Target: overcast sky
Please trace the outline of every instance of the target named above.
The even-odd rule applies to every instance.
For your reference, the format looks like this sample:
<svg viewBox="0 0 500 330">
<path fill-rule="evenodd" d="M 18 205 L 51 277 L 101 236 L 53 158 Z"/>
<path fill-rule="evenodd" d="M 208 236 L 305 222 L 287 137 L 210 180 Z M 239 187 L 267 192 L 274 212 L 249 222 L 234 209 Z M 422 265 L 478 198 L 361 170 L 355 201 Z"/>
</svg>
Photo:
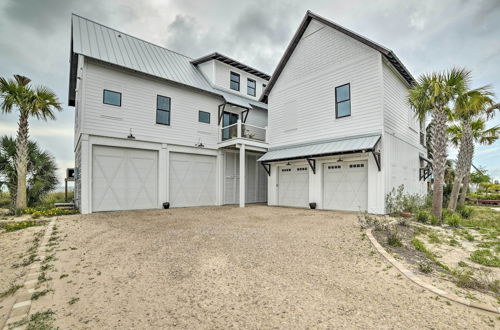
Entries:
<svg viewBox="0 0 500 330">
<path fill-rule="evenodd" d="M 31 78 L 34 83 L 49 86 L 56 92 L 64 106 L 56 121 L 44 122 L 31 121 L 31 137 L 54 155 L 60 168 L 61 180 L 65 168 L 74 166 L 73 144 L 74 108 L 67 107 L 70 33 L 70 14 L 75 13 L 119 30 L 192 57 L 197 57 L 217 51 L 271 74 L 305 13 L 308 9 L 371 39 L 394 51 L 415 77 L 424 72 L 447 69 L 453 66 L 465 67 L 473 71 L 473 87 L 491 84 L 496 94 L 500 97 L 500 0 L 478 0 L 474 1 L 444 0 L 436 1 L 414 0 L 358 1 L 354 0 L 282 1 L 248 1 L 142 0 L 113 1 L 89 0 L 0 0 L 0 76 L 8 77 L 14 74 L 22 74 Z M 500 141 L 491 146 L 477 148 L 474 165 L 486 167 L 493 176 L 500 180 Z M 0 115 L 0 134 L 15 134 L 17 117 L 13 115 Z M 494 124 L 500 124 L 500 115 L 496 115 Z"/>
</svg>

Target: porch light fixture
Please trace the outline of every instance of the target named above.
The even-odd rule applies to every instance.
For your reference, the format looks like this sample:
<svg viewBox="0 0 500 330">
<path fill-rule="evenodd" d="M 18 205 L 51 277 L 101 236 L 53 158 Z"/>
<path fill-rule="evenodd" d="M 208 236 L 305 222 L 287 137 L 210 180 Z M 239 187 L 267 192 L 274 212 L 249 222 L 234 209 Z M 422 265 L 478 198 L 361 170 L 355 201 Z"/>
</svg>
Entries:
<svg viewBox="0 0 500 330">
<path fill-rule="evenodd" d="M 198 141 L 195 145 L 196 147 L 200 148 L 204 148 L 204 144 L 202 142 L 200 137 Z"/>
<path fill-rule="evenodd" d="M 340 156 L 337 161 L 338 162 L 343 162 L 343 160 Z"/>
<path fill-rule="evenodd" d="M 285 164 L 288 166 L 291 166 L 291 163 L 289 161 Z"/>
<path fill-rule="evenodd" d="M 135 139 L 135 137 L 132 133 L 132 129 L 130 128 L 129 132 L 130 134 L 126 137 L 129 139 Z"/>
</svg>

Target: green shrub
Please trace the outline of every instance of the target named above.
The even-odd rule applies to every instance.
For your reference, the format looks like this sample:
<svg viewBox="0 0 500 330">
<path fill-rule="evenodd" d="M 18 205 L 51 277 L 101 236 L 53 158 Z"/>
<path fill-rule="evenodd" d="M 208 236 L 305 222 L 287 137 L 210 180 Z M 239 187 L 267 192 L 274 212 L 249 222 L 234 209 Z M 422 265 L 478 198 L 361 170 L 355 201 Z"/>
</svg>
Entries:
<svg viewBox="0 0 500 330">
<path fill-rule="evenodd" d="M 471 275 L 473 275 L 472 271 L 468 270 L 461 272 L 455 276 L 454 280 L 456 285 L 461 288 L 470 289 L 477 289 L 483 286 Z"/>
<path fill-rule="evenodd" d="M 47 207 L 34 207 L 32 208 L 27 208 L 23 210 L 23 214 L 28 214 L 32 215 L 33 218 L 46 217 L 58 216 L 63 215 L 69 215 L 78 213 L 78 209 L 66 209 Z"/>
<path fill-rule="evenodd" d="M 458 264 L 458 266 L 463 267 L 468 267 L 468 264 L 463 261 L 459 261 Z"/>
<path fill-rule="evenodd" d="M 471 217 L 474 210 L 472 207 L 466 206 L 459 206 L 457 209 L 458 214 L 463 218 L 465 219 L 469 219 Z"/>
<path fill-rule="evenodd" d="M 41 224 L 34 221 L 20 221 L 22 222 L 17 222 L 13 224 L 8 224 L 3 226 L 4 229 L 8 232 L 16 231 L 19 230 L 35 226 L 41 225 Z"/>
<path fill-rule="evenodd" d="M 397 247 L 401 247 L 402 245 L 401 239 L 399 234 L 397 230 L 389 230 L 387 233 L 387 244 L 391 246 Z"/>
<path fill-rule="evenodd" d="M 420 210 L 416 215 L 416 220 L 419 222 L 423 223 L 427 223 L 429 222 L 431 217 L 430 213 L 424 210 Z"/>
<path fill-rule="evenodd" d="M 420 272 L 427 274 L 432 272 L 433 270 L 432 265 L 430 263 L 426 262 L 421 262 L 418 264 L 418 268 Z"/>
<path fill-rule="evenodd" d="M 430 224 L 436 226 L 440 224 L 440 222 L 439 218 L 435 217 L 437 216 L 431 215 L 430 218 Z"/>
<path fill-rule="evenodd" d="M 453 227 L 457 227 L 459 226 L 461 221 L 461 217 L 458 214 L 454 213 L 447 213 L 443 218 L 445 223 Z"/>
<path fill-rule="evenodd" d="M 387 194 L 385 199 L 386 209 L 389 214 L 399 213 L 404 212 L 409 212 L 414 213 L 423 208 L 426 203 L 426 197 L 418 194 L 408 194 L 404 193 L 404 185 L 400 185 L 397 189 L 393 188 L 390 193 Z"/>
<path fill-rule="evenodd" d="M 470 254 L 470 259 L 474 262 L 487 266 L 492 267 L 500 267 L 500 258 L 492 254 L 493 253 L 489 250 L 484 249 L 480 250 L 476 250 Z"/>
</svg>

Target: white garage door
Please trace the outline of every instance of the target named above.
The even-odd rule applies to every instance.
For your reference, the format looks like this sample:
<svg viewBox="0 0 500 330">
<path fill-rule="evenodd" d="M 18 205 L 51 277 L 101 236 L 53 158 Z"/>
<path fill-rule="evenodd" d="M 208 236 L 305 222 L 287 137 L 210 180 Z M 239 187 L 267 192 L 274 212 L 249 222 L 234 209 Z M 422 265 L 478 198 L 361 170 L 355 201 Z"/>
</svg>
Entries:
<svg viewBox="0 0 500 330">
<path fill-rule="evenodd" d="M 156 151 L 114 147 L 100 146 L 94 146 L 93 151 L 92 174 L 92 211 L 99 211 L 127 210 L 136 209 L 149 209 L 158 207 L 157 196 L 158 175 L 157 165 L 158 163 Z"/>
<path fill-rule="evenodd" d="M 282 206 L 301 207 L 308 207 L 309 203 L 309 171 L 307 165 L 300 166 L 294 166 L 278 167 L 278 204 Z"/>
<path fill-rule="evenodd" d="M 169 198 L 172 207 L 207 206 L 216 204 L 216 156 L 211 156 L 170 152 L 170 168 Z"/>
<path fill-rule="evenodd" d="M 367 182 L 368 174 L 366 161 L 361 161 L 357 162 L 352 162 L 330 163 L 324 164 L 323 171 L 323 209 L 359 211 L 367 211 L 367 205 L 368 186 Z"/>
</svg>

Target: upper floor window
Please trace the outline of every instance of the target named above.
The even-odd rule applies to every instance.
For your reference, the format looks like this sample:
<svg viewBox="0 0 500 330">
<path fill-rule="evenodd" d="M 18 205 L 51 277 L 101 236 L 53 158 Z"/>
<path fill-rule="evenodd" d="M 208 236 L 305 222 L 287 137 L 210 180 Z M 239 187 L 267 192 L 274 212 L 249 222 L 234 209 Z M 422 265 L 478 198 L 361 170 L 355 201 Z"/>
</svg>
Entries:
<svg viewBox="0 0 500 330">
<path fill-rule="evenodd" d="M 210 113 L 208 112 L 203 111 L 199 111 L 199 122 L 210 124 Z"/>
<path fill-rule="evenodd" d="M 335 88 L 336 106 L 336 118 L 340 118 L 348 116 L 352 115 L 351 114 L 351 106 L 350 87 L 349 83 Z"/>
<path fill-rule="evenodd" d="M 237 73 L 231 72 L 230 75 L 230 88 L 234 90 L 239 91 L 240 89 L 240 75 Z"/>
<path fill-rule="evenodd" d="M 251 79 L 247 79 L 247 94 L 251 96 L 256 96 L 256 81 Z"/>
<path fill-rule="evenodd" d="M 168 97 L 157 95 L 156 123 L 159 124 L 166 125 L 170 125 L 170 117 L 171 103 L 171 99 Z"/>
<path fill-rule="evenodd" d="M 103 103 L 105 104 L 117 106 L 121 107 L 121 93 L 108 90 L 104 89 L 103 94 Z"/>
</svg>

